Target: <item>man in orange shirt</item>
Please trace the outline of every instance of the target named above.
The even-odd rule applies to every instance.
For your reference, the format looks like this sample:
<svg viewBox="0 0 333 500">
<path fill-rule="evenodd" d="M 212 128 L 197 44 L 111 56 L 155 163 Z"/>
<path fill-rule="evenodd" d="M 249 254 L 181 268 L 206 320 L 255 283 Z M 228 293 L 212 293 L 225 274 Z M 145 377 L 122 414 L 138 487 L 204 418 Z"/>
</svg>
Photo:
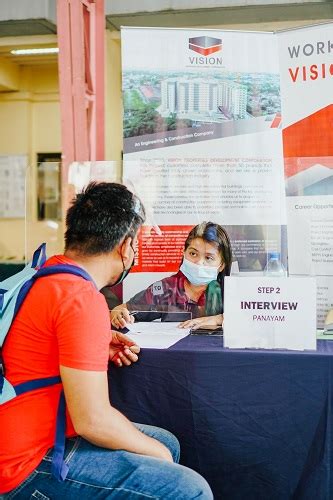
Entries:
<svg viewBox="0 0 333 500">
<path fill-rule="evenodd" d="M 56 274 L 38 279 L 29 292 L 12 325 L 1 354 L 6 368 L 6 378 L 14 385 L 27 381 L 60 375 L 62 383 L 23 394 L 0 406 L 0 498 L 86 499 L 97 498 L 163 498 L 168 499 L 213 498 L 209 487 L 203 478 L 193 471 L 177 464 L 179 457 L 179 446 L 175 437 L 167 431 L 155 427 L 133 424 L 109 403 L 107 369 L 109 358 L 121 366 L 130 364 L 138 359 L 138 348 L 125 335 L 110 331 L 109 312 L 104 298 L 98 290 L 121 280 L 127 275 L 133 262 L 137 231 L 144 220 L 144 210 L 139 199 L 121 185 L 110 183 L 90 184 L 77 198 L 67 213 L 67 224 L 65 253 L 49 259 L 45 265 L 74 265 L 84 269 L 93 280 L 88 281 L 71 274 Z M 62 387 L 65 394 L 67 409 L 65 461 L 70 471 L 62 482 L 54 478 L 51 469 L 58 403 Z"/>
</svg>

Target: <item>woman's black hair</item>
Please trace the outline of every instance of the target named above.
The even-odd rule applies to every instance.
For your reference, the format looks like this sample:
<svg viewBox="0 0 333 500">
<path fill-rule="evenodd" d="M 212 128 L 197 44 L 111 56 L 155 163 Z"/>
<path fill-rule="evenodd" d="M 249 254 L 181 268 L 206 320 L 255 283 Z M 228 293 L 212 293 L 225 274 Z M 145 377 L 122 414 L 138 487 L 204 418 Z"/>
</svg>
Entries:
<svg viewBox="0 0 333 500">
<path fill-rule="evenodd" d="M 232 260 L 232 251 L 229 237 L 225 229 L 221 225 L 211 222 L 203 222 L 193 228 L 188 235 L 185 244 L 185 251 L 195 238 L 202 238 L 205 242 L 213 244 L 216 246 L 220 254 L 222 261 L 225 265 L 223 270 L 218 275 L 218 281 L 222 284 L 225 276 L 229 276 L 230 275 Z"/>
<path fill-rule="evenodd" d="M 96 255 L 110 252 L 126 237 L 134 237 L 145 219 L 145 210 L 139 198 L 121 184 L 103 182 L 99 183 L 92 182 L 78 195 L 67 212 L 66 221 L 67 229 L 65 235 L 65 250 L 71 249 L 85 255 Z"/>
</svg>

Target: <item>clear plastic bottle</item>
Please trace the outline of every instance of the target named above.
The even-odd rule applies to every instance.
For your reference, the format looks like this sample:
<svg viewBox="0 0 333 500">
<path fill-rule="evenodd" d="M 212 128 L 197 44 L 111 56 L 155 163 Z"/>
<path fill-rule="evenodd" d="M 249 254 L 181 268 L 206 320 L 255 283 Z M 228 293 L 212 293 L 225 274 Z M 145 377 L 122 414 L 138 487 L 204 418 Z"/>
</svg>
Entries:
<svg viewBox="0 0 333 500">
<path fill-rule="evenodd" d="M 280 253 L 278 252 L 270 252 L 268 255 L 268 260 L 264 270 L 264 274 L 265 276 L 276 277 L 283 277 L 287 276 L 287 274 L 286 270 L 281 262 L 280 257 Z"/>
</svg>

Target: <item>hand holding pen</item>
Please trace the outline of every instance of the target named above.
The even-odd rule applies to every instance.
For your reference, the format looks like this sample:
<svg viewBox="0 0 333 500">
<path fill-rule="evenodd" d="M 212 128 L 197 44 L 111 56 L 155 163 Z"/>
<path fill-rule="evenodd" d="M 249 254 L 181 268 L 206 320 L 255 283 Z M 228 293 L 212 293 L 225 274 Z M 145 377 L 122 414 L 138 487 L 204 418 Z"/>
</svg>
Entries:
<svg viewBox="0 0 333 500">
<path fill-rule="evenodd" d="M 119 328 L 124 328 L 129 324 L 135 323 L 134 322 L 134 317 L 137 312 L 138 311 L 134 311 L 130 312 L 127 308 L 125 304 L 121 304 L 110 311 L 110 315 L 111 323 L 114 327 Z"/>
</svg>

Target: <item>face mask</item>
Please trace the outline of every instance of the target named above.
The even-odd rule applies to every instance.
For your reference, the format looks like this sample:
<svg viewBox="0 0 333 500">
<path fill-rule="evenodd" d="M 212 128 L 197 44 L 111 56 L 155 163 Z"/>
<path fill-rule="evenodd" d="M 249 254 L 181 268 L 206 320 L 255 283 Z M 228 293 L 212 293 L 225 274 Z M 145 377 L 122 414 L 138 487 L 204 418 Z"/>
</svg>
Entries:
<svg viewBox="0 0 333 500">
<path fill-rule="evenodd" d="M 133 251 L 134 254 L 132 263 L 131 264 L 130 268 L 126 269 L 125 270 L 124 263 L 123 264 L 123 271 L 120 275 L 116 282 L 111 285 L 112 286 L 114 286 L 120 284 L 126 278 L 129 273 L 135 262 L 135 252 L 131 244 L 131 247 Z"/>
<path fill-rule="evenodd" d="M 110 286 L 114 286 L 119 284 L 126 278 L 130 271 L 130 267 L 129 269 L 124 269 L 123 271 L 115 283 L 114 283 Z"/>
<path fill-rule="evenodd" d="M 194 285 L 204 285 L 208 284 L 212 281 L 217 280 L 218 272 L 218 268 L 202 265 L 195 264 L 188 260 L 184 257 L 183 261 L 180 267 L 181 272 L 185 275 L 189 282 Z"/>
</svg>

